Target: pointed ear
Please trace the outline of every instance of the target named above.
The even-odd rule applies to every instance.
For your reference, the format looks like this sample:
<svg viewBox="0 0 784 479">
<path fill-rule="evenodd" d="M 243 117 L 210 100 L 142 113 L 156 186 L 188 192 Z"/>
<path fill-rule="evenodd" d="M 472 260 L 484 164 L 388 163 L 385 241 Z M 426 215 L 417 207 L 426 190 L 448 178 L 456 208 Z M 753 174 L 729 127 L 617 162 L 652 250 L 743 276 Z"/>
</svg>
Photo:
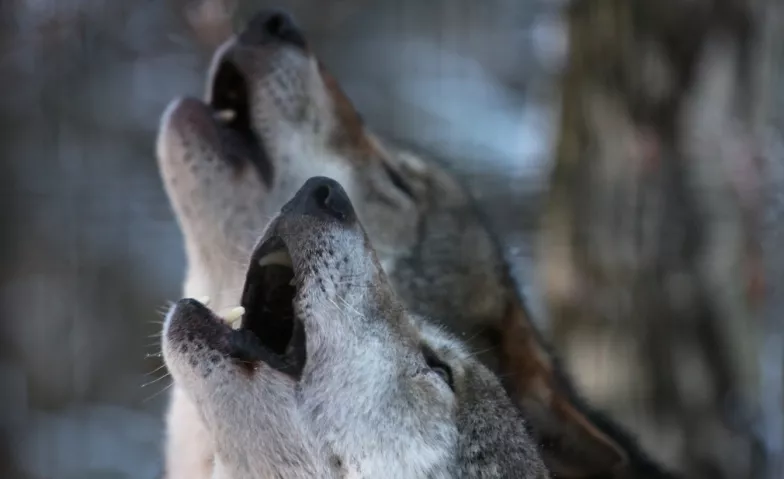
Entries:
<svg viewBox="0 0 784 479">
<path fill-rule="evenodd" d="M 546 348 L 526 313 L 519 304 L 515 304 L 510 307 L 502 327 L 501 352 L 501 373 L 510 394 L 522 409 L 533 435 L 537 441 L 544 460 L 554 477 L 573 479 L 603 476 L 613 477 L 614 472 L 627 468 L 635 446 L 617 430 L 579 400 L 551 354 Z"/>
</svg>

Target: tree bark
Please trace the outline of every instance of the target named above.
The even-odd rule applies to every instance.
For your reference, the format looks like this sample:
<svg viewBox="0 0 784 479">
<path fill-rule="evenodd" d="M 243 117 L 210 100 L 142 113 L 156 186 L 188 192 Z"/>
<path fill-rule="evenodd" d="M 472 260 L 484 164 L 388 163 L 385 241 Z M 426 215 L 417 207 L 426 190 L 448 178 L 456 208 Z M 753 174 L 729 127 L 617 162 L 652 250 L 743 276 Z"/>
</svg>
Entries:
<svg viewBox="0 0 784 479">
<path fill-rule="evenodd" d="M 759 233 L 762 128 L 767 104 L 770 22 L 764 21 L 772 5 L 763 0 L 575 0 L 567 9 L 570 50 L 563 77 L 559 134 L 538 243 L 539 272 L 555 345 L 574 376 L 594 399 L 641 435 L 641 442 L 661 459 L 692 477 L 762 477 L 762 445 L 752 432 L 750 413 L 756 413 L 759 385 L 758 356 L 761 326 L 758 316 L 764 297 L 763 264 Z M 606 364 L 602 371 L 593 371 L 586 352 Z M 614 385 L 597 386 L 602 374 L 614 376 Z"/>
</svg>

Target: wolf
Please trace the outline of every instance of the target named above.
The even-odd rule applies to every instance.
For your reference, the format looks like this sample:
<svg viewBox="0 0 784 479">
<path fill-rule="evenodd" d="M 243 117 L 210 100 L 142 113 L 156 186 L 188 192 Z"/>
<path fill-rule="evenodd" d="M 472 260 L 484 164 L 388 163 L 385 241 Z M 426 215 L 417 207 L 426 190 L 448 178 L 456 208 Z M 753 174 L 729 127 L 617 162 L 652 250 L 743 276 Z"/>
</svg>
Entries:
<svg viewBox="0 0 784 479">
<path fill-rule="evenodd" d="M 514 477 L 526 479 L 549 478 L 520 414 L 495 376 L 444 330 L 408 313 L 397 297 L 343 187 L 331 178 L 315 177 L 308 180 L 269 225 L 252 254 L 239 301 L 244 309 L 241 325 L 236 330 L 195 299 L 177 301 L 166 316 L 162 345 L 165 362 L 178 385 L 192 398 L 215 448 L 214 479 L 267 478 L 325 478 L 356 477 L 389 478 Z"/>
<path fill-rule="evenodd" d="M 261 231 L 309 178 L 322 175 L 338 182 L 344 189 L 394 291 L 408 311 L 445 329 L 467 344 L 471 352 L 496 375 L 525 418 L 547 468 L 559 477 L 574 478 L 668 477 L 625 432 L 583 402 L 532 323 L 507 268 L 501 250 L 475 210 L 467 191 L 437 162 L 402 149 L 373 135 L 326 67 L 314 55 L 304 35 L 289 15 L 279 10 L 263 10 L 251 18 L 243 29 L 216 50 L 210 67 L 204 101 L 188 97 L 173 100 L 162 117 L 157 143 L 157 155 L 164 184 L 183 235 L 188 265 L 184 287 L 184 297 L 210 296 L 214 309 L 230 307 L 243 289 L 246 260 Z M 191 395 L 175 381 L 167 422 L 166 469 L 168 479 L 212 477 L 216 446 Z"/>
</svg>

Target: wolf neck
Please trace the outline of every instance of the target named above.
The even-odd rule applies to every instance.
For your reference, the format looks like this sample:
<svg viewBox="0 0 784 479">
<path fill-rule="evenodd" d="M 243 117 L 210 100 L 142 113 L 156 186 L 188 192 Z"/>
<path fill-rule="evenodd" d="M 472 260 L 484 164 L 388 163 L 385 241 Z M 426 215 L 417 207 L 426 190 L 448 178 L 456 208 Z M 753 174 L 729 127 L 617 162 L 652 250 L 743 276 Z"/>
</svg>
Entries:
<svg viewBox="0 0 784 479">
<path fill-rule="evenodd" d="M 210 307 L 217 309 L 222 309 L 238 305 L 242 291 L 245 273 L 238 265 L 242 264 L 240 259 L 225 261 L 218 263 L 202 258 L 197 260 L 189 256 L 186 276 L 183 293 L 184 297 L 199 298 L 206 296 L 210 298 Z M 221 267 L 210 266 L 221 263 Z"/>
<path fill-rule="evenodd" d="M 240 297 L 245 277 L 246 269 L 243 265 L 247 264 L 252 249 L 258 236 L 249 230 L 242 232 L 220 231 L 216 228 L 209 231 L 196 231 L 184 228 L 187 267 L 183 294 L 187 297 L 197 297 L 209 296 L 213 307 L 225 307 L 228 301 L 228 306 L 235 306 Z"/>
</svg>

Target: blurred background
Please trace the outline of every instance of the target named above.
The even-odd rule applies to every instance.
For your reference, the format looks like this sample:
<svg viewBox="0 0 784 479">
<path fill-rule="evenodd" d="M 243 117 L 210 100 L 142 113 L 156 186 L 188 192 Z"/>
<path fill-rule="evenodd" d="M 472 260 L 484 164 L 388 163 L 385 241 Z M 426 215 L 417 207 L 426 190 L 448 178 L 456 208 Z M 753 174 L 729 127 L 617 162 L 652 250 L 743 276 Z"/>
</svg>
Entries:
<svg viewBox="0 0 784 479">
<path fill-rule="evenodd" d="M 530 0 L 313 0 L 224 2 L 208 0 L 3 0 L 0 4 L 0 203 L 0 389 L 0 429 L 7 439 L 0 454 L 0 477 L 38 479 L 159 478 L 161 471 L 162 413 L 167 401 L 168 379 L 159 361 L 156 334 L 166 303 L 180 296 L 185 264 L 181 236 L 159 179 L 153 145 L 160 115 L 171 98 L 188 94 L 202 96 L 209 55 L 237 23 L 262 6 L 285 6 L 304 28 L 314 47 L 373 130 L 448 162 L 465 181 L 507 249 L 509 260 L 541 328 L 550 331 L 535 278 L 533 239 L 557 141 L 559 76 L 567 58 L 567 36 L 561 12 L 567 2 Z M 658 460 L 678 468 L 683 438 L 644 421 L 631 387 L 613 380 L 625 374 L 593 342 L 576 372 L 588 397 L 635 433 Z M 766 457 L 781 451 L 784 438 L 781 391 L 784 331 L 775 308 L 754 326 L 759 336 L 746 359 L 759 374 L 748 415 L 741 415 Z M 778 185 L 784 185 L 782 136 L 784 91 L 775 81 L 769 99 L 774 113 L 764 119 L 765 182 L 776 195 L 764 198 L 764 246 L 773 251 L 779 243 L 777 204 L 784 204 Z"/>
</svg>

